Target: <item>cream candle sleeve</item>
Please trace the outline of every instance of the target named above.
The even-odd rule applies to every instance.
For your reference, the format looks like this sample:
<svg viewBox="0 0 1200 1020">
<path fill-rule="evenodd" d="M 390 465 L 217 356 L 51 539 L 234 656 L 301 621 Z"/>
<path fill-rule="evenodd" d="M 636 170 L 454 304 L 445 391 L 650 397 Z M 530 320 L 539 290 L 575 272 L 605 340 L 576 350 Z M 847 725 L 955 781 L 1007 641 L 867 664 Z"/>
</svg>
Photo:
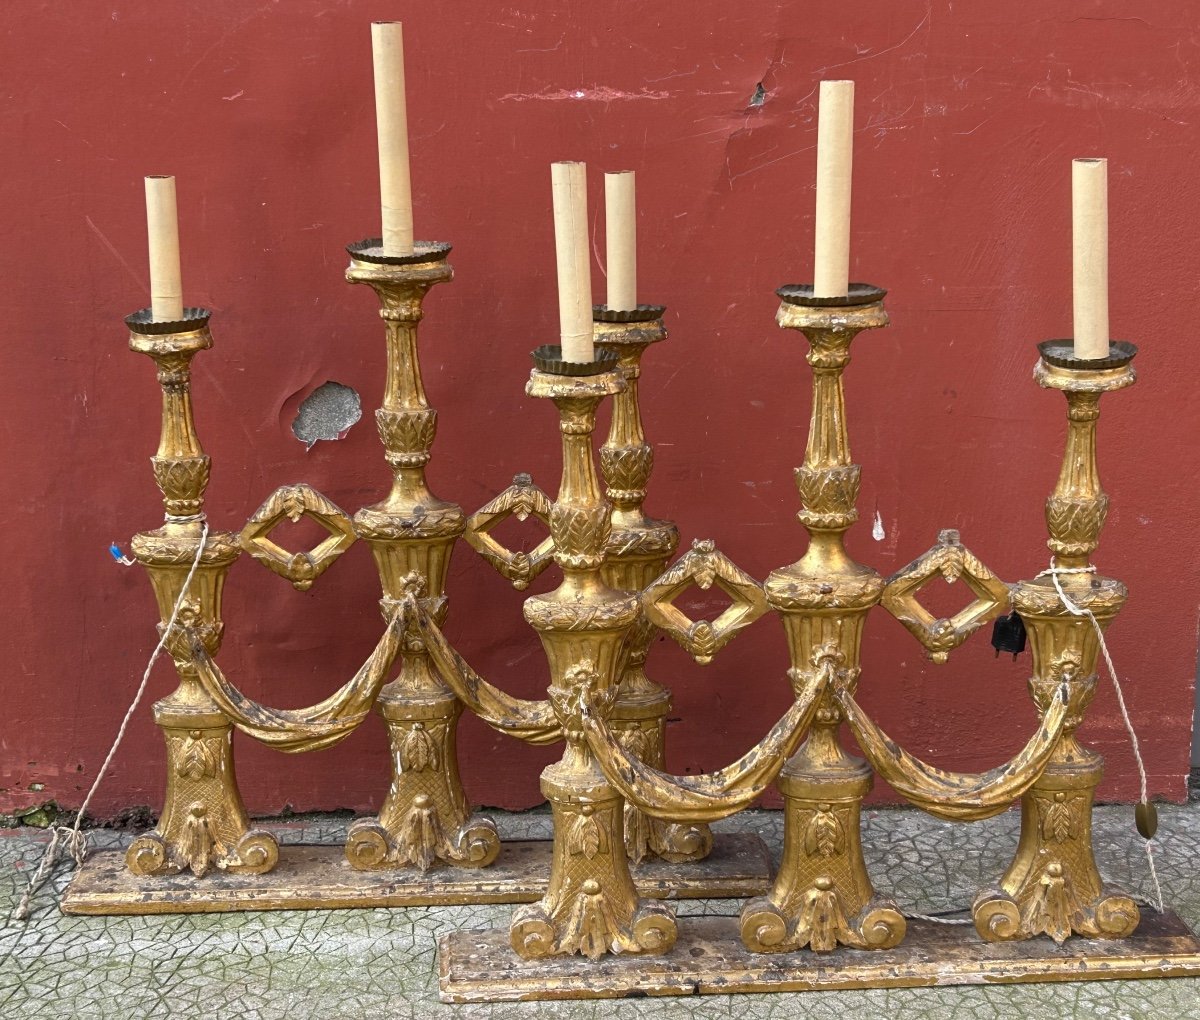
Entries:
<svg viewBox="0 0 1200 1020">
<path fill-rule="evenodd" d="M 413 251 L 412 204 L 404 69 L 402 24 L 398 22 L 378 22 L 372 24 L 372 41 L 378 144 L 383 250 L 386 255 L 410 255 Z"/>
<path fill-rule="evenodd" d="M 853 125 L 854 81 L 823 81 L 820 85 L 818 132 L 814 262 L 814 295 L 820 297 L 840 297 L 848 293 Z"/>
<path fill-rule="evenodd" d="M 1075 159 L 1072 164 L 1073 317 L 1074 354 L 1078 358 L 1092 360 L 1107 357 L 1109 350 L 1107 165 L 1106 159 Z"/>
<path fill-rule="evenodd" d="M 578 162 L 552 163 L 552 189 L 556 252 L 561 342 L 563 360 L 571 362 L 591 362 L 593 358 L 593 328 L 586 190 L 586 165 Z"/>
<path fill-rule="evenodd" d="M 183 315 L 180 255 L 175 178 L 171 176 L 146 176 L 145 181 L 152 317 L 157 321 L 180 321 Z"/>
<path fill-rule="evenodd" d="M 636 219 L 635 174 L 632 170 L 605 174 L 606 246 L 607 308 L 615 310 L 631 310 L 637 308 L 636 263 Z"/>
</svg>

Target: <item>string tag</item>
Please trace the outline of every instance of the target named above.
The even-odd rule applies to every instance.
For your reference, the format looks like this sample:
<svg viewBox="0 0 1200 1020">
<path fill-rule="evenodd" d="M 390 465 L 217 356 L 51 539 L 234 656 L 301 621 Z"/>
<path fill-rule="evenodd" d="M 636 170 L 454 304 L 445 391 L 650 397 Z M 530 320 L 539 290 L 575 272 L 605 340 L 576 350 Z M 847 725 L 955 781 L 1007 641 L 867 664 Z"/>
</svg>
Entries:
<svg viewBox="0 0 1200 1020">
<path fill-rule="evenodd" d="M 124 554 L 119 545 L 114 542 L 109 547 L 109 553 L 118 564 L 126 566 L 130 566 L 136 563 L 136 560 Z"/>
</svg>

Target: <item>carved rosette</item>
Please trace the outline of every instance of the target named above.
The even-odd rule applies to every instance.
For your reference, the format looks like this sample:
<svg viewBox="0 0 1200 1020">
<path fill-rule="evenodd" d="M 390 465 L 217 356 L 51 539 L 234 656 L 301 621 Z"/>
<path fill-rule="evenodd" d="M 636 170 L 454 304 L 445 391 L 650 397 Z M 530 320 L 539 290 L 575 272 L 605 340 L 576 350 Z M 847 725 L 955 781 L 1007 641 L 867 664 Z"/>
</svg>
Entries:
<svg viewBox="0 0 1200 1020">
<path fill-rule="evenodd" d="M 437 429 L 437 412 L 428 404 L 421 376 L 417 344 L 424 297 L 432 285 L 453 279 L 453 271 L 446 261 L 449 245 L 420 242 L 413 257 L 389 260 L 380 253 L 376 242 L 351 245 L 347 281 L 371 286 L 379 298 L 386 331 L 387 369 L 383 404 L 376 412 L 377 429 L 394 480 L 385 500 L 357 511 L 353 519 L 355 533 L 370 546 L 381 580 L 385 604 L 404 598 L 407 587 L 418 587 L 422 605 L 440 625 L 446 614 L 445 580 L 454 546 L 467 527 L 461 507 L 437 497 L 428 488 L 425 475 Z M 379 816 L 354 823 L 344 851 L 354 868 L 373 869 L 412 866 L 424 871 L 440 863 L 477 869 L 493 862 L 499 851 L 499 840 L 492 820 L 471 814 L 458 771 L 455 734 L 461 706 L 430 665 L 422 640 L 409 632 L 399 675 L 381 691 L 376 704 L 388 727 L 392 756 L 392 780 Z"/>
</svg>

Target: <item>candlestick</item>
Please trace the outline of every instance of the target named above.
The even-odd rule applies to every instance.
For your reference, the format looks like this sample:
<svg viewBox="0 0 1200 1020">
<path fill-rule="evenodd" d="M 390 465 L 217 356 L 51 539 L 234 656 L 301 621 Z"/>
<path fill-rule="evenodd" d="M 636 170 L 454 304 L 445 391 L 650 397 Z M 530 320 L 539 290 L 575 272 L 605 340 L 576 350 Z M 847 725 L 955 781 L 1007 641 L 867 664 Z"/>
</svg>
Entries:
<svg viewBox="0 0 1200 1020">
<path fill-rule="evenodd" d="M 593 332 L 586 189 L 586 164 L 577 162 L 552 163 L 552 187 L 556 250 L 562 359 L 569 362 L 593 362 Z"/>
<path fill-rule="evenodd" d="M 386 255 L 408 255 L 413 253 L 412 206 L 403 56 L 403 39 L 402 24 L 398 22 L 377 22 L 372 24 L 372 37 L 379 159 L 383 249 Z"/>
<path fill-rule="evenodd" d="M 1072 168 L 1072 197 L 1074 357 L 1081 359 L 1093 360 L 1107 357 L 1109 352 L 1107 160 L 1101 158 L 1073 159 Z"/>
<path fill-rule="evenodd" d="M 636 289 L 636 220 L 635 175 L 633 171 L 605 173 L 606 243 L 607 304 L 609 310 L 634 310 L 637 306 Z"/>
<path fill-rule="evenodd" d="M 175 177 L 154 175 L 145 178 L 152 318 L 156 321 L 173 322 L 182 320 L 183 314 Z"/>
<path fill-rule="evenodd" d="M 821 81 L 819 107 L 815 241 L 814 297 L 839 297 L 848 294 L 849 262 L 849 240 L 852 162 L 854 81 Z"/>
</svg>

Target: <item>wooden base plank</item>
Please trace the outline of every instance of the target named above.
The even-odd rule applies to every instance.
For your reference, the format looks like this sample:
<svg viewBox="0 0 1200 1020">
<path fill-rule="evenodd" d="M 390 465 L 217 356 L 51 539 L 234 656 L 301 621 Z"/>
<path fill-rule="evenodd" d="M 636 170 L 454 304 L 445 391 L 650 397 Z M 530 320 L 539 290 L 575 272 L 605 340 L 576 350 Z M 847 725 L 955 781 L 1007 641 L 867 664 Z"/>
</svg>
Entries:
<svg viewBox="0 0 1200 1020">
<path fill-rule="evenodd" d="M 552 843 L 545 840 L 504 842 L 495 864 L 479 870 L 440 867 L 423 874 L 415 869 L 356 871 L 346 861 L 341 846 L 282 845 L 277 867 L 262 875 L 235 875 L 217 871 L 198 880 L 190 874 L 138 877 L 126 870 L 123 852 L 111 851 L 94 853 L 75 874 L 62 900 L 60 909 L 69 914 L 203 913 L 248 910 L 356 908 L 483 903 L 516 903 L 536 901 L 542 895 L 549 876 Z M 710 857 L 693 864 L 672 864 L 650 859 L 632 870 L 638 890 L 645 898 L 748 898 L 766 892 L 771 880 L 770 856 L 761 838 L 751 833 L 717 834 Z"/>
<path fill-rule="evenodd" d="M 734 917 L 680 918 L 679 939 L 670 953 L 661 956 L 623 955 L 591 960 L 577 956 L 524 961 L 510 949 L 507 930 L 493 929 L 455 932 L 439 940 L 440 999 L 449 1003 L 586 998 L 605 998 L 983 984 L 1200 976 L 1200 940 L 1177 915 L 1144 908 L 1142 921 L 1132 937 L 1115 941 L 1071 938 L 1060 947 L 1047 937 L 1007 943 L 986 943 L 970 925 L 952 926 L 910 919 L 905 940 L 892 950 L 868 951 L 841 948 L 829 953 L 754 954 L 743 948 Z"/>
</svg>

